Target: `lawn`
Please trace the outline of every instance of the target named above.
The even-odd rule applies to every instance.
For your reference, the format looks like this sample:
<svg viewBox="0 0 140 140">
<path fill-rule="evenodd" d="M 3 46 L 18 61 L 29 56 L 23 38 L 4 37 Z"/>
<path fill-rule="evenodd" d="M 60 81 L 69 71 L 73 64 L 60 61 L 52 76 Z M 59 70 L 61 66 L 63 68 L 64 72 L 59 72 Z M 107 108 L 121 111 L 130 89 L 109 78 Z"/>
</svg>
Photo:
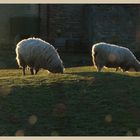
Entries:
<svg viewBox="0 0 140 140">
<path fill-rule="evenodd" d="M 103 72 L 98 73 L 93 66 L 82 66 L 78 67 L 74 66 L 75 67 L 66 67 L 64 74 L 52 74 L 44 70 L 39 71 L 38 75 L 32 76 L 28 71 L 26 76 L 22 76 L 22 72 L 21 69 L 1 69 L 0 72 L 0 136 L 13 136 L 17 135 L 34 136 L 115 136 L 140 135 L 140 73 L 133 72 L 127 73 L 129 72 L 124 73 L 120 71 L 116 72 L 112 69 L 104 69 Z"/>
</svg>

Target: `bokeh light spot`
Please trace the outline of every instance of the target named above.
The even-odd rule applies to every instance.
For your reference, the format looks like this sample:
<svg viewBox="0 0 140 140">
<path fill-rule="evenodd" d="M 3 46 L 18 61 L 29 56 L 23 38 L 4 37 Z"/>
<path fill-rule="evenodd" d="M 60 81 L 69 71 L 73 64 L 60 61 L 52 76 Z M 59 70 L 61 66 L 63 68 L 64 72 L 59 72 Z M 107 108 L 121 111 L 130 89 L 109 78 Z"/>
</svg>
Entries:
<svg viewBox="0 0 140 140">
<path fill-rule="evenodd" d="M 60 117 L 64 117 L 66 112 L 66 105 L 62 103 L 57 103 L 59 104 L 56 104 L 53 110 L 54 115 Z"/>
<path fill-rule="evenodd" d="M 59 133 L 57 131 L 53 131 L 51 134 L 51 136 L 59 136 Z"/>
<path fill-rule="evenodd" d="M 109 114 L 105 116 L 105 122 L 110 123 L 112 122 L 112 115 Z"/>
<path fill-rule="evenodd" d="M 130 73 L 131 72 L 135 72 L 135 69 L 133 68 L 129 68 Z"/>
<path fill-rule="evenodd" d="M 29 124 L 34 125 L 37 121 L 37 119 L 38 121 L 37 116 L 33 115 L 31 117 L 30 115 L 28 122 L 29 120 Z"/>
<path fill-rule="evenodd" d="M 0 87 L 0 92 L 3 96 L 7 96 L 9 93 L 10 95 L 11 89 L 12 88 L 7 86 L 4 86 Z"/>
<path fill-rule="evenodd" d="M 17 130 L 15 134 L 15 136 L 24 136 L 24 131 L 22 130 Z"/>
<path fill-rule="evenodd" d="M 110 54 L 108 57 L 109 62 L 114 62 L 116 60 L 116 56 L 114 54 Z"/>
<path fill-rule="evenodd" d="M 140 129 L 139 127 L 136 131 L 136 133 L 139 137 L 140 135 Z"/>
<path fill-rule="evenodd" d="M 130 131 L 129 131 L 125 134 L 128 136 L 133 136 L 133 133 Z"/>
</svg>

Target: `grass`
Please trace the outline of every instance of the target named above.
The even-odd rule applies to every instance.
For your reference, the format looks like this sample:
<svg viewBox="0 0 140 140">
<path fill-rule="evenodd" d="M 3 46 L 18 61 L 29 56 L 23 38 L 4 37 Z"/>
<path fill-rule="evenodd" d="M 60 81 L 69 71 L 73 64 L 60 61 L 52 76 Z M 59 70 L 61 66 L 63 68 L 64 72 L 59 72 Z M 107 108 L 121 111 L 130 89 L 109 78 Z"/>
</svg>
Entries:
<svg viewBox="0 0 140 140">
<path fill-rule="evenodd" d="M 140 90 L 139 86 L 140 80 L 140 73 L 132 72 L 130 73 L 116 72 L 112 69 L 104 69 L 103 72 L 98 73 L 92 66 L 83 66 L 77 67 L 66 68 L 65 73 L 63 74 L 50 74 L 43 70 L 39 71 L 38 75 L 32 76 L 28 71 L 26 76 L 22 76 L 22 71 L 18 69 L 1 69 L 0 72 L 0 135 L 3 136 L 23 135 L 28 136 L 52 136 L 56 135 L 63 136 L 113 136 L 140 135 Z"/>
</svg>

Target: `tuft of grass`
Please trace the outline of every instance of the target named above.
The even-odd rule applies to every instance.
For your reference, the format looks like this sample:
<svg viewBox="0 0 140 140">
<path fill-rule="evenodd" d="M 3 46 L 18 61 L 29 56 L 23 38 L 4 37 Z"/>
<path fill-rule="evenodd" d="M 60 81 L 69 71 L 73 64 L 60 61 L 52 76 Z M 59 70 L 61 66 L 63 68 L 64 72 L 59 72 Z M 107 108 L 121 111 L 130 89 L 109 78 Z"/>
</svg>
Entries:
<svg viewBox="0 0 140 140">
<path fill-rule="evenodd" d="M 18 69 L 1 69 L 0 72 L 0 135 L 3 136 L 51 136 L 116 136 L 139 135 L 140 125 L 140 90 L 139 86 L 140 80 L 140 72 L 131 72 L 124 73 L 120 71 L 116 72 L 112 69 L 103 69 L 103 72 L 96 72 L 95 68 L 91 66 L 83 66 L 81 67 L 76 67 L 66 68 L 65 73 L 63 74 L 51 74 L 44 70 L 39 71 L 38 75 L 30 75 L 28 71 L 26 76 L 22 76 L 22 71 Z"/>
</svg>

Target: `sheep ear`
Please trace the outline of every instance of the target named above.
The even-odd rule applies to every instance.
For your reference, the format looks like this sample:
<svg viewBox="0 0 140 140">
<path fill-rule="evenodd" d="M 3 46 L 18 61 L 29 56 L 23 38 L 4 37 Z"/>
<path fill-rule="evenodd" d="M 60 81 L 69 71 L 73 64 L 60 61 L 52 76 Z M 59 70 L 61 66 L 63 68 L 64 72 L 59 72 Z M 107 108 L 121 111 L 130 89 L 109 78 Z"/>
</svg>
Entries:
<svg viewBox="0 0 140 140">
<path fill-rule="evenodd" d="M 54 49 L 57 51 L 58 51 L 58 48 Z"/>
</svg>

